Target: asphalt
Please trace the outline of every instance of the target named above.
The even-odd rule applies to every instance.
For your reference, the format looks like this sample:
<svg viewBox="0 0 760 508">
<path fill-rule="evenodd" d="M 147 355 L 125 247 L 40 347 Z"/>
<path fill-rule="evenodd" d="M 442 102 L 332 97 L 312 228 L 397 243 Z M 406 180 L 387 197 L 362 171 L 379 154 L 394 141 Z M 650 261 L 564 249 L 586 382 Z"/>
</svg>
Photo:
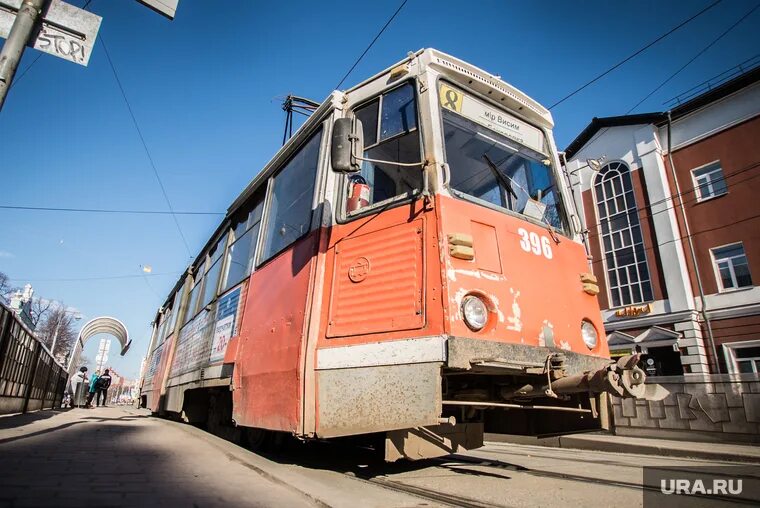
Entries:
<svg viewBox="0 0 760 508">
<path fill-rule="evenodd" d="M 420 507 L 418 498 L 360 482 L 348 476 L 321 471 L 308 471 L 272 461 L 194 427 L 149 416 L 148 411 L 125 407 L 105 407 L 96 409 L 49 410 L 26 414 L 0 417 L 0 508 L 43 507 L 123 507 L 148 506 L 204 508 L 217 506 L 224 507 L 316 506 L 355 507 L 357 497 L 368 507 Z"/>
</svg>

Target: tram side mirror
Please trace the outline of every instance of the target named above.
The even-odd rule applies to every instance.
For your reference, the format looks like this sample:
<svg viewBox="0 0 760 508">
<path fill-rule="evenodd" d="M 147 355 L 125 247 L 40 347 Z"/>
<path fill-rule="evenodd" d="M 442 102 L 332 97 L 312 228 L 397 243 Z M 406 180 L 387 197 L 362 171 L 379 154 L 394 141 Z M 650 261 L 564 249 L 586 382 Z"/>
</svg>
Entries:
<svg viewBox="0 0 760 508">
<path fill-rule="evenodd" d="M 333 128 L 331 151 L 332 167 L 334 171 L 350 173 L 357 172 L 361 169 L 361 159 L 364 151 L 363 136 L 363 129 L 361 121 L 357 119 L 345 118 L 340 118 L 335 121 Z"/>
</svg>

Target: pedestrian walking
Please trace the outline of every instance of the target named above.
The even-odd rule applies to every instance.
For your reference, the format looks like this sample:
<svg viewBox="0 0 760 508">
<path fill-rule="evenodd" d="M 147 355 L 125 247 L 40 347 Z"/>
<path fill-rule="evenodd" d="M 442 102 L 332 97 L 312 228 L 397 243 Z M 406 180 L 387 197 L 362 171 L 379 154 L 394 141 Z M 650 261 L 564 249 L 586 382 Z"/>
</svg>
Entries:
<svg viewBox="0 0 760 508">
<path fill-rule="evenodd" d="M 70 396 L 70 407 L 74 407 L 80 405 L 81 401 L 77 399 L 78 389 L 79 385 L 88 381 L 87 372 L 87 367 L 83 365 L 76 374 L 74 374 L 70 380 L 68 387 L 68 392 Z"/>
<path fill-rule="evenodd" d="M 97 405 L 105 407 L 107 402 L 107 391 L 110 386 L 112 379 L 109 373 L 109 369 L 105 369 L 102 375 L 98 379 L 96 383 L 97 395 Z M 101 395 L 103 402 L 101 405 Z"/>
<path fill-rule="evenodd" d="M 91 408 L 92 406 L 92 401 L 96 394 L 97 390 L 96 384 L 99 378 L 99 371 L 97 371 L 90 377 L 89 386 L 89 392 L 86 407 Z"/>
</svg>

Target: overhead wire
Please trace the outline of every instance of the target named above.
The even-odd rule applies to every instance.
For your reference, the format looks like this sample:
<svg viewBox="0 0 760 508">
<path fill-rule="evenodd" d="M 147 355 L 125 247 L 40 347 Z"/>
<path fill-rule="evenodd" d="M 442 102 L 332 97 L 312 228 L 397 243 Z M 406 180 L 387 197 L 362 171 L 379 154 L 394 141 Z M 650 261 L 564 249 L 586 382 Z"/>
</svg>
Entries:
<svg viewBox="0 0 760 508">
<path fill-rule="evenodd" d="M 45 282 L 78 282 L 89 281 L 112 280 L 128 279 L 144 277 L 152 277 L 172 275 L 177 275 L 183 272 L 181 271 L 177 271 L 173 272 L 168 272 L 145 274 L 144 273 L 138 274 L 130 274 L 110 276 L 89 277 L 73 278 L 60 278 L 42 279 L 10 278 L 9 280 L 16 282 L 42 283 Z"/>
<path fill-rule="evenodd" d="M 626 115 L 629 114 L 680 73 L 698 58 L 751 15 L 760 7 L 760 3 L 758 3 L 733 24 L 714 39 L 706 46 L 687 62 L 655 88 L 635 105 L 626 112 Z"/>
<path fill-rule="evenodd" d="M 37 206 L 5 205 L 0 205 L 0 209 L 17 210 L 40 211 L 70 212 L 85 213 L 127 214 L 169 215 L 171 214 L 182 215 L 225 215 L 225 212 L 185 211 L 149 210 L 125 209 L 110 209 L 88 208 L 43 207 Z"/>
<path fill-rule="evenodd" d="M 669 195 L 659 200 L 652 202 L 647 205 L 629 209 L 610 215 L 617 215 L 624 214 L 628 215 L 637 214 L 640 220 L 644 220 L 674 209 L 678 206 L 674 200 L 679 199 L 686 195 L 694 193 L 696 197 L 686 200 L 681 199 L 682 204 L 688 204 L 699 201 L 700 197 L 696 195 L 697 189 L 693 188 L 686 191 Z M 742 168 L 727 175 L 724 175 L 724 182 L 737 176 L 760 166 L 760 161 L 756 161 Z M 671 200 L 674 201 L 673 206 L 666 207 L 654 212 L 648 213 L 641 213 L 652 209 L 652 207 L 666 202 Z M 731 183 L 734 185 L 759 177 L 760 177 L 760 171 L 758 173 Z M 587 230 L 591 231 L 602 226 L 600 221 L 593 224 L 587 225 Z"/>
<path fill-rule="evenodd" d="M 692 21 L 719 4 L 723 0 L 716 0 L 689 18 L 679 24 L 627 57 L 568 94 L 550 106 L 549 107 L 550 110 L 562 103 L 621 66 L 659 42 L 688 24 Z"/>
<path fill-rule="evenodd" d="M 760 2 L 747 12 L 738 20 L 700 51 L 684 65 L 664 81 L 626 112 L 626 115 L 629 114 L 644 102 L 689 65 L 708 50 L 749 16 L 760 7 Z M 598 132 L 583 146 L 584 150 L 588 150 L 592 145 L 606 134 L 611 128 L 605 127 Z"/>
<path fill-rule="evenodd" d="M 402 2 L 391 17 L 387 21 L 371 42 L 346 73 L 334 89 L 339 89 L 343 83 L 353 71 L 367 53 L 399 13 L 409 0 L 403 0 Z"/>
<path fill-rule="evenodd" d="M 122 84 L 103 37 L 101 33 L 99 40 L 103 48 L 109 64 L 113 73 L 119 89 L 127 107 L 129 113 L 151 166 L 165 201 L 168 207 L 177 230 L 187 251 L 189 257 L 193 257 L 187 240 L 183 232 L 173 208 L 165 187 L 160 176 L 153 158 L 148 147 L 140 127 Z"/>
<path fill-rule="evenodd" d="M 732 226 L 751 220 L 760 218 L 760 214 L 754 215 L 740 219 L 733 222 L 710 228 L 700 230 L 688 235 L 683 235 L 676 238 L 657 243 L 651 246 L 644 246 L 642 250 L 645 251 L 654 251 L 654 249 L 660 247 L 673 243 L 684 241 L 689 238 L 693 238 L 705 233 L 711 232 L 719 229 L 723 229 Z M 606 261 L 603 257 L 590 262 L 593 265 Z M 760 236 L 754 235 L 756 236 L 744 238 L 744 240 L 754 240 L 760 238 Z M 634 245 L 632 244 L 615 250 L 618 250 L 629 248 L 634 249 Z"/>
</svg>

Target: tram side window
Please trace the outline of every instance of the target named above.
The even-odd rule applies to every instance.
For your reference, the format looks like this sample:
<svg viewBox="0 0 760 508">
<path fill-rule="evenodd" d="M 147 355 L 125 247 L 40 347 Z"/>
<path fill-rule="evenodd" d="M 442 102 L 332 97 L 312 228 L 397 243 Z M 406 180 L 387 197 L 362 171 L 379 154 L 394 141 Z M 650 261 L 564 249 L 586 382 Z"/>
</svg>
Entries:
<svg viewBox="0 0 760 508">
<path fill-rule="evenodd" d="M 209 253 L 209 260 L 207 264 L 208 268 L 205 277 L 205 285 L 201 308 L 209 304 L 215 297 L 217 293 L 218 284 L 222 266 L 222 259 L 226 243 L 226 235 L 224 235 L 217 243 L 213 249 Z"/>
<path fill-rule="evenodd" d="M 251 274 L 255 255 L 255 250 L 259 234 L 264 204 L 264 188 L 254 195 L 252 209 L 234 225 L 230 246 L 227 251 L 227 262 L 222 284 L 222 292 L 233 287 Z"/>
<path fill-rule="evenodd" d="M 169 328 L 169 324 L 173 313 L 171 307 L 164 312 L 162 316 L 160 329 L 159 330 L 160 334 L 159 338 L 161 343 L 166 339 L 170 332 Z"/>
<path fill-rule="evenodd" d="M 166 335 L 167 336 L 173 333 L 179 313 L 180 309 L 180 304 L 183 292 L 184 286 L 183 284 L 178 291 L 174 294 L 173 302 L 171 308 L 173 309 L 169 323 Z"/>
<path fill-rule="evenodd" d="M 262 262 L 270 258 L 307 233 L 310 227 L 312 212 L 312 206 L 322 134 L 321 130 L 310 138 L 280 171 L 273 177 L 272 192 L 265 232 Z"/>
<path fill-rule="evenodd" d="M 355 111 L 355 117 L 362 121 L 365 148 L 364 157 L 370 159 L 407 163 L 420 161 L 420 140 L 417 125 L 417 112 L 414 85 L 407 83 L 390 91 Z M 370 187 L 370 205 L 421 189 L 422 185 L 422 170 L 417 167 L 405 167 L 390 163 L 379 163 L 362 161 L 361 176 Z"/>
<path fill-rule="evenodd" d="M 202 265 L 196 269 L 194 286 L 190 293 L 184 321 L 186 323 L 192 319 L 195 316 L 198 305 L 199 295 L 201 292 L 203 284 L 203 269 L 204 265 Z"/>
</svg>

